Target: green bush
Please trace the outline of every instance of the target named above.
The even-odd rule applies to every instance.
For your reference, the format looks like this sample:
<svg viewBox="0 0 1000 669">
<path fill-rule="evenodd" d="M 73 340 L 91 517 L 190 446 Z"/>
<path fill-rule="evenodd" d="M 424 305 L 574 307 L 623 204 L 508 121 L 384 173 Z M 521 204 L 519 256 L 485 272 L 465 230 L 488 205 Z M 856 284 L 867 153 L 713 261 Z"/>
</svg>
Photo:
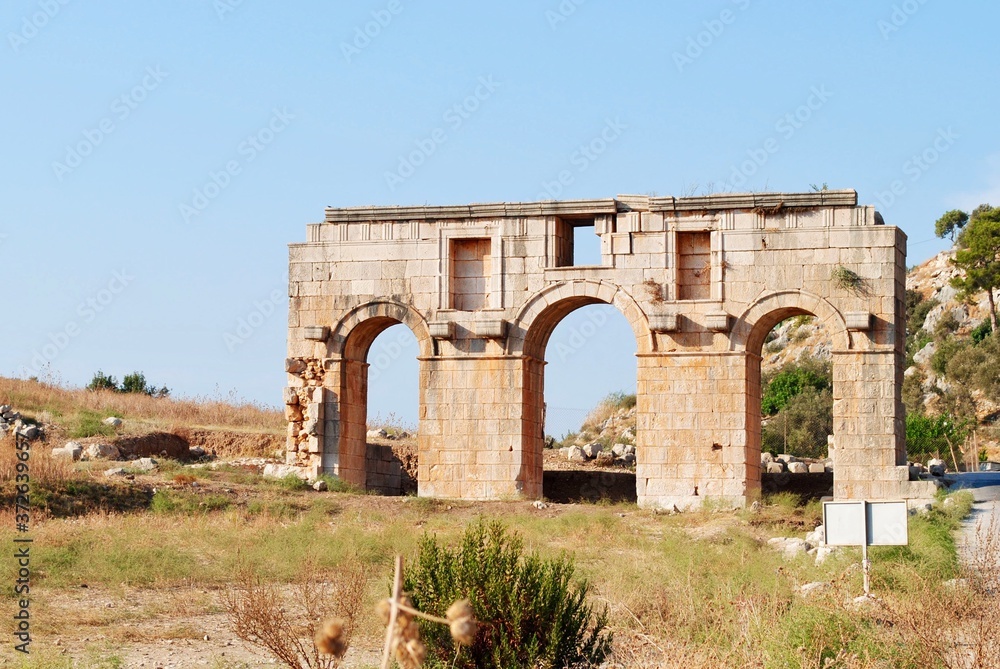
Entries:
<svg viewBox="0 0 1000 669">
<path fill-rule="evenodd" d="M 99 369 L 93 376 L 91 381 L 86 388 L 89 390 L 105 390 L 118 391 L 118 382 L 116 378 L 110 375 L 106 375 Z"/>
<path fill-rule="evenodd" d="M 88 390 L 109 390 L 115 392 L 144 394 L 155 397 L 167 397 L 171 391 L 165 386 L 158 388 L 147 383 L 146 379 L 143 373 L 136 371 L 125 376 L 120 386 L 114 376 L 106 375 L 100 370 L 95 373 L 87 387 Z"/>
<path fill-rule="evenodd" d="M 521 538 L 509 533 L 500 522 L 480 522 L 466 529 L 460 548 L 449 549 L 440 545 L 434 537 L 426 536 L 421 541 L 418 561 L 405 575 L 404 588 L 420 610 L 442 617 L 453 602 L 463 598 L 470 601 L 481 626 L 473 644 L 457 654 L 447 627 L 436 624 L 421 624 L 421 635 L 428 647 L 428 667 L 529 669 L 536 667 L 566 668 L 598 665 L 610 654 L 612 637 L 607 630 L 607 612 L 596 613 L 587 602 L 588 583 L 574 581 L 574 566 L 570 558 L 544 559 L 535 554 L 525 555 Z"/>
<path fill-rule="evenodd" d="M 938 456 L 949 451 L 949 441 L 957 450 L 963 444 L 968 432 L 968 425 L 952 416 L 945 414 L 935 417 L 928 416 L 921 413 L 912 412 L 906 415 L 906 447 L 908 456 L 912 459 L 923 458 L 930 456 Z"/>
<path fill-rule="evenodd" d="M 762 397 L 761 410 L 763 415 L 770 416 L 774 415 L 787 405 L 790 400 L 808 387 L 818 391 L 830 389 L 832 385 L 832 379 L 830 363 L 812 359 L 808 359 L 803 362 L 786 364 L 772 377 L 764 380 L 764 388 Z"/>
<path fill-rule="evenodd" d="M 932 309 L 940 303 L 935 299 L 923 300 L 919 293 L 912 291 L 907 291 L 907 332 L 912 335 L 922 329 L 927 316 Z"/>
<path fill-rule="evenodd" d="M 930 360 L 931 369 L 938 375 L 945 375 L 949 361 L 962 350 L 972 345 L 968 340 L 951 337 L 938 341 L 937 346 Z"/>
<path fill-rule="evenodd" d="M 762 427 L 762 450 L 778 453 L 787 453 L 803 457 L 821 458 L 827 456 L 827 436 L 833 432 L 833 403 L 832 394 L 829 389 L 816 390 L 812 387 L 806 387 L 803 391 L 791 397 L 783 408 Z"/>
<path fill-rule="evenodd" d="M 636 406 L 637 398 L 636 394 L 629 394 L 621 391 L 611 393 L 601 402 L 616 410 L 627 410 Z"/>
<path fill-rule="evenodd" d="M 990 319 L 988 318 L 970 332 L 970 336 L 973 342 L 978 344 L 984 341 L 992 332 L 992 325 Z"/>
<path fill-rule="evenodd" d="M 984 338 L 979 344 L 951 347 L 949 355 L 943 356 L 943 372 L 949 380 L 983 392 L 989 398 L 1000 398 L 1000 337 L 989 336 Z"/>
</svg>

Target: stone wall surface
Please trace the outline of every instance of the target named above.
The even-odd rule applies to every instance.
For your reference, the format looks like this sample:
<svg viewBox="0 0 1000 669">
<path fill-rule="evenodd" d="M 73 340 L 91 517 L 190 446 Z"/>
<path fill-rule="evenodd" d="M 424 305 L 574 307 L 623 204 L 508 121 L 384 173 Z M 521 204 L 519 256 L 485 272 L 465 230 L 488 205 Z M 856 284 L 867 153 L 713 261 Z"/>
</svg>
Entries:
<svg viewBox="0 0 1000 669">
<path fill-rule="evenodd" d="M 367 207 L 326 210 L 325 221 L 307 226 L 307 242 L 290 246 L 290 297 L 286 400 L 289 422 L 287 460 L 317 473 L 330 472 L 362 487 L 372 479 L 365 435 L 369 347 L 382 330 L 401 322 L 412 330 L 419 344 L 420 385 L 417 476 L 419 495 L 474 499 L 542 496 L 545 348 L 553 329 L 570 311 L 594 303 L 612 304 L 625 315 L 638 341 L 636 495 L 641 505 L 691 508 L 707 500 L 740 506 L 760 494 L 760 353 L 766 334 L 785 317 L 811 313 L 834 333 L 835 493 L 838 497 L 905 498 L 929 495 L 928 483 L 908 480 L 900 394 L 904 318 L 905 234 L 883 222 L 872 206 L 858 206 L 854 190 L 808 193 L 732 194 L 689 198 L 622 196 L 614 199 L 484 204 L 443 207 Z M 601 265 L 573 266 L 573 229 L 585 226 L 601 238 Z"/>
</svg>

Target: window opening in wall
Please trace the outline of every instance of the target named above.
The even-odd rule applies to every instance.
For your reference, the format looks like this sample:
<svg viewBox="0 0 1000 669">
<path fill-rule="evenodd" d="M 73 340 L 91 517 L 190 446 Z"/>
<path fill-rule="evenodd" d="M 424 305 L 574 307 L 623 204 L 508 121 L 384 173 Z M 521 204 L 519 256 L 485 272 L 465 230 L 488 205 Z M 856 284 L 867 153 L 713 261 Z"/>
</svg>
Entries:
<svg viewBox="0 0 1000 669">
<path fill-rule="evenodd" d="M 487 308 L 490 302 L 491 258 L 491 239 L 453 239 L 451 250 L 451 274 L 450 279 L 452 308 L 464 311 L 473 311 Z"/>
<path fill-rule="evenodd" d="M 688 300 L 711 299 L 711 233 L 706 230 L 696 232 L 677 232 L 678 264 L 678 300 Z"/>
</svg>

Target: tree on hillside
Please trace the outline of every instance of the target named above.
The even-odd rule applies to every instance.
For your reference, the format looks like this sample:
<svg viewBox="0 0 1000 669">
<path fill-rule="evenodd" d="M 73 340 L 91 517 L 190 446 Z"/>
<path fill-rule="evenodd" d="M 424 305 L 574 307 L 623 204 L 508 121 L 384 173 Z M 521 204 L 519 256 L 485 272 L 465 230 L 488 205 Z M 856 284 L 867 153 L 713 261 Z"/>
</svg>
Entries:
<svg viewBox="0 0 1000 669">
<path fill-rule="evenodd" d="M 961 210 L 950 210 L 937 220 L 935 224 L 935 235 L 943 239 L 947 235 L 954 243 L 956 234 L 965 226 L 969 219 L 969 215 Z"/>
<path fill-rule="evenodd" d="M 1000 209 L 987 204 L 978 206 L 969 218 L 968 223 L 958 236 L 956 253 L 953 263 L 964 271 L 963 275 L 952 279 L 951 284 L 960 290 L 960 296 L 967 299 L 982 291 L 987 293 L 990 311 L 990 319 L 993 332 L 998 332 L 996 303 L 993 292 L 1000 287 Z M 943 219 L 954 212 L 948 212 Z"/>
</svg>

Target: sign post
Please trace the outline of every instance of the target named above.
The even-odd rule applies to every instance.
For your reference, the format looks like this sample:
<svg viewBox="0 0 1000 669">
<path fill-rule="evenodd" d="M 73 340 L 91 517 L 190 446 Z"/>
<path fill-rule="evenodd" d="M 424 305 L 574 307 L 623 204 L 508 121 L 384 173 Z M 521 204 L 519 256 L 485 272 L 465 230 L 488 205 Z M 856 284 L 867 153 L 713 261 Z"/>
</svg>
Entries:
<svg viewBox="0 0 1000 669">
<path fill-rule="evenodd" d="M 836 546 L 861 546 L 865 596 L 870 596 L 870 574 L 871 562 L 868 555 L 868 546 L 887 545 L 908 545 L 908 515 L 906 501 L 835 501 L 823 503 L 824 540 L 827 545 Z"/>
</svg>

